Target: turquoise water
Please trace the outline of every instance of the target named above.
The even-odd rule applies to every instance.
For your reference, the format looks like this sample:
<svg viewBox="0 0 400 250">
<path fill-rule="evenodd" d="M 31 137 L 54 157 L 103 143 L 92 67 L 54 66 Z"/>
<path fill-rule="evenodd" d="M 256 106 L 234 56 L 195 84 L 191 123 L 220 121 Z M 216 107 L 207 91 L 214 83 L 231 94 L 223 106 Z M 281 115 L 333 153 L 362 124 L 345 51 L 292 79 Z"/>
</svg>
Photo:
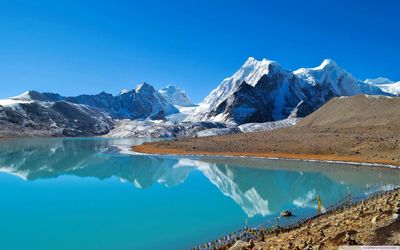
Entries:
<svg viewBox="0 0 400 250">
<path fill-rule="evenodd" d="M 19 139 L 0 142 L 0 249 L 186 249 L 226 234 L 247 224 L 251 226 L 270 220 L 284 209 L 289 209 L 306 202 L 306 207 L 297 212 L 297 218 L 315 213 L 317 205 L 306 201 L 319 194 L 325 207 L 351 193 L 357 195 L 364 193 L 363 189 L 370 186 L 389 188 L 400 183 L 399 172 L 389 169 L 363 168 L 335 164 L 294 161 L 236 158 L 176 157 L 163 157 L 128 154 L 130 146 L 144 140 L 70 139 Z"/>
</svg>

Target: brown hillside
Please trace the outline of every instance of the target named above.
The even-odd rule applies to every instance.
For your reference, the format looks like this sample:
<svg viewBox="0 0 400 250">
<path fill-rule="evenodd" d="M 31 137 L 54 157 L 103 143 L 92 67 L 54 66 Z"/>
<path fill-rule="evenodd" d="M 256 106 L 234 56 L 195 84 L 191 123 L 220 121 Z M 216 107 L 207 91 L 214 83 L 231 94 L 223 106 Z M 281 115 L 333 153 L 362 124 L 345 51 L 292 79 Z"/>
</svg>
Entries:
<svg viewBox="0 0 400 250">
<path fill-rule="evenodd" d="M 400 127 L 400 97 L 373 96 L 357 95 L 359 96 L 334 98 L 317 110 L 308 116 L 296 125 L 298 127 L 318 127 L 341 128 L 371 127 L 374 126 L 389 126 Z"/>
</svg>

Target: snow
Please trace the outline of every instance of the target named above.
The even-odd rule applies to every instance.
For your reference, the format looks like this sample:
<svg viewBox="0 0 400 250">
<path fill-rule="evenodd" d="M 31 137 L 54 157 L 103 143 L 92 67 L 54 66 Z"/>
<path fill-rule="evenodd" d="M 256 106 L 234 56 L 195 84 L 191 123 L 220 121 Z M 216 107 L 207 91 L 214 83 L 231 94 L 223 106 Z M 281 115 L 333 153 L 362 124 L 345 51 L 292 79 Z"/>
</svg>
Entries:
<svg viewBox="0 0 400 250">
<path fill-rule="evenodd" d="M 383 91 L 387 93 L 389 93 L 395 95 L 400 95 L 400 81 L 395 83 L 389 84 L 383 84 L 378 86 L 383 90 L 381 91 Z"/>
<path fill-rule="evenodd" d="M 366 93 L 371 94 L 382 94 L 381 89 L 367 82 L 358 80 L 349 73 L 336 64 L 337 63 L 330 59 L 325 59 L 319 66 L 312 68 L 303 68 L 293 71 L 296 76 L 304 82 L 301 83 L 304 87 L 308 85 L 314 86 L 319 85 L 319 87 L 324 88 L 320 91 L 328 90 L 326 89 L 331 88 L 336 96 L 348 96 Z"/>
<path fill-rule="evenodd" d="M 389 84 L 393 83 L 390 79 L 382 77 L 377 77 L 379 78 L 371 79 L 367 79 L 363 82 L 370 84 L 376 85 L 385 84 Z"/>
<path fill-rule="evenodd" d="M 166 117 L 169 121 L 177 123 L 185 121 L 190 115 L 195 113 L 197 108 L 197 106 L 184 106 L 174 105 L 174 107 L 178 109 L 179 112 L 169 115 Z"/>
<path fill-rule="evenodd" d="M 18 100 L 23 99 L 29 100 L 31 99 L 30 92 L 31 91 L 27 91 L 25 92 L 20 95 L 13 97 L 9 98 L 12 99 L 20 99 Z"/>
<path fill-rule="evenodd" d="M 239 129 L 235 127 L 236 128 L 231 127 L 233 128 L 217 128 L 207 129 L 200 131 L 196 133 L 195 137 L 200 137 L 215 136 L 220 135 L 235 134 L 240 132 L 240 130 Z"/>
<path fill-rule="evenodd" d="M 337 69 L 339 68 L 335 61 L 334 61 L 331 59 L 324 59 L 322 63 L 318 66 L 314 68 L 314 70 L 318 70 L 325 69 L 329 67 L 331 68 L 335 68 Z"/>
<path fill-rule="evenodd" d="M 186 106 L 193 106 L 193 104 L 189 98 L 188 98 L 186 93 L 184 90 L 172 85 L 169 85 L 157 91 L 165 98 L 167 102 L 173 105 Z"/>
<path fill-rule="evenodd" d="M 0 106 L 5 106 L 14 107 L 20 104 L 27 103 L 32 103 L 33 101 L 22 100 L 14 99 L 0 99 Z"/>
<path fill-rule="evenodd" d="M 400 95 L 400 81 L 396 82 L 393 82 L 389 79 L 381 77 L 374 79 L 367 79 L 363 82 L 365 83 L 373 85 L 378 87 L 384 92 L 393 95 Z"/>
<path fill-rule="evenodd" d="M 253 132 L 267 131 L 276 129 L 289 127 L 295 125 L 299 120 L 300 122 L 301 118 L 288 118 L 283 120 L 271 122 L 261 123 L 249 123 L 243 124 L 237 127 L 241 130 L 240 131 L 244 133 Z"/>
<path fill-rule="evenodd" d="M 122 89 L 119 94 L 120 95 L 122 95 L 130 92 L 130 90 L 126 89 Z"/>
<path fill-rule="evenodd" d="M 280 66 L 274 61 L 264 59 L 260 61 L 257 60 L 253 57 L 249 57 L 242 67 L 230 77 L 223 80 L 216 89 L 213 90 L 204 100 L 200 105 L 203 109 L 207 110 L 211 110 L 217 107 L 219 103 L 226 99 L 230 95 L 232 94 L 236 87 L 244 81 L 253 87 L 257 83 L 262 76 L 268 74 L 270 69 L 270 65 Z"/>
</svg>

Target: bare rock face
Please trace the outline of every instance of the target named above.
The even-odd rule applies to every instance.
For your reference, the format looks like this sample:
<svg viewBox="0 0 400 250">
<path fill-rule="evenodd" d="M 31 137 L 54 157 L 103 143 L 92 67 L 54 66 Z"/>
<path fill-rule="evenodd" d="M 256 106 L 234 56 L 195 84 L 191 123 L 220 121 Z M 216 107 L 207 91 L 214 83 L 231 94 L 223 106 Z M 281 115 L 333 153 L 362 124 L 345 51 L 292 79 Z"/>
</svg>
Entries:
<svg viewBox="0 0 400 250">
<path fill-rule="evenodd" d="M 30 101 L 32 102 L 17 102 L 10 105 L 0 106 L 0 136 L 9 137 L 40 136 L 93 136 L 106 134 L 113 128 L 114 124 L 113 120 L 105 113 L 101 110 L 82 105 L 70 103 L 64 101 L 46 102 Z"/>
</svg>

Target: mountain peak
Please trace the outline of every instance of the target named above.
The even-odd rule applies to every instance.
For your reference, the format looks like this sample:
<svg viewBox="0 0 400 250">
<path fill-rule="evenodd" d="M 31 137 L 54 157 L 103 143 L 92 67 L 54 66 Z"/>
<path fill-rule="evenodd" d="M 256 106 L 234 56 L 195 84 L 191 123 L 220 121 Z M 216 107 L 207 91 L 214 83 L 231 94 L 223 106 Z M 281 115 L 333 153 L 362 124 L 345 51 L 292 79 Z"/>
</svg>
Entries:
<svg viewBox="0 0 400 250">
<path fill-rule="evenodd" d="M 331 59 L 324 59 L 320 66 L 316 67 L 316 69 L 322 69 L 335 68 L 339 68 L 339 67 L 335 61 Z"/>
<path fill-rule="evenodd" d="M 189 106 L 193 105 L 191 101 L 187 96 L 186 92 L 184 90 L 173 85 L 167 85 L 167 86 L 159 90 L 159 92 L 167 101 L 173 105 L 185 106 Z"/>
<path fill-rule="evenodd" d="M 388 84 L 392 84 L 393 82 L 393 81 L 387 78 L 381 77 L 377 77 L 379 78 L 371 79 L 367 79 L 363 82 L 374 85 Z"/>
<path fill-rule="evenodd" d="M 141 83 L 143 84 L 138 84 L 135 89 L 136 92 L 147 91 L 155 91 L 155 90 L 153 86 L 145 82 Z"/>
<path fill-rule="evenodd" d="M 130 92 L 130 90 L 126 89 L 122 89 L 119 93 L 119 95 L 122 95 Z"/>
<path fill-rule="evenodd" d="M 261 61 L 254 58 L 255 57 L 250 56 L 245 62 L 243 66 L 241 67 L 258 66 L 263 66 L 271 64 L 279 64 L 275 61 L 274 61 L 264 58 Z"/>
</svg>

